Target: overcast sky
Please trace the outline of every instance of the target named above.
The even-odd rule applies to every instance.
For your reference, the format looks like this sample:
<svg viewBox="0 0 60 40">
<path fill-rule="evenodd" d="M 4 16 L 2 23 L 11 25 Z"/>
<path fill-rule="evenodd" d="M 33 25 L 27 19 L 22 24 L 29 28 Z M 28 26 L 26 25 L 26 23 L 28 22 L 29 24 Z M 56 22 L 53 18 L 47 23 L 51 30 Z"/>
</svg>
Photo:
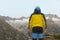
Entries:
<svg viewBox="0 0 60 40">
<path fill-rule="evenodd" d="M 15 17 L 18 18 L 22 16 L 28 17 L 32 14 L 30 13 L 33 13 L 33 11 L 37 5 L 38 6 L 41 8 L 42 13 L 47 14 L 52 13 L 50 14 L 55 14 L 60 15 L 60 0 L 0 0 L 0 15 L 5 16 Z"/>
</svg>

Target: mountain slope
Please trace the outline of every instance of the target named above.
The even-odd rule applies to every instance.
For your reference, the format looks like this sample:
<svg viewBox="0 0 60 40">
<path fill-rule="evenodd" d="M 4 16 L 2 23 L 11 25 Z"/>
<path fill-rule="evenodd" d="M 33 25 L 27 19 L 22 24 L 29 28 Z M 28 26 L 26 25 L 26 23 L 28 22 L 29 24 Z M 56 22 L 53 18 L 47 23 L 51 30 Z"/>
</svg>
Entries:
<svg viewBox="0 0 60 40">
<path fill-rule="evenodd" d="M 60 17 L 56 15 L 51 14 L 47 14 L 45 15 L 47 20 L 55 21 L 53 22 L 56 23 L 59 27 L 60 25 Z"/>
<path fill-rule="evenodd" d="M 0 21 L 0 40 L 27 40 L 27 39 L 26 35 L 25 35 L 19 31 L 18 31 L 5 22 L 1 20 Z M 21 37 L 22 37 L 22 38 L 21 39 Z"/>
<path fill-rule="evenodd" d="M 55 22 L 51 20 L 47 20 L 47 33 L 53 34 L 57 34 L 60 33 L 60 26 L 59 26 L 55 23 L 53 23 Z"/>
</svg>

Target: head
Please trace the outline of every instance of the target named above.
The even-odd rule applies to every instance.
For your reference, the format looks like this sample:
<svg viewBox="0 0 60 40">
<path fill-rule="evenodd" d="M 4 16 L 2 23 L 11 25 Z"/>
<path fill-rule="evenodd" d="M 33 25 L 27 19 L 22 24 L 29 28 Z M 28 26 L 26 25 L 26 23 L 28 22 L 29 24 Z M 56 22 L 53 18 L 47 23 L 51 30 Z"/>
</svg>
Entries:
<svg viewBox="0 0 60 40">
<path fill-rule="evenodd" d="M 34 10 L 35 13 L 41 13 L 41 11 L 40 7 L 36 7 Z"/>
</svg>

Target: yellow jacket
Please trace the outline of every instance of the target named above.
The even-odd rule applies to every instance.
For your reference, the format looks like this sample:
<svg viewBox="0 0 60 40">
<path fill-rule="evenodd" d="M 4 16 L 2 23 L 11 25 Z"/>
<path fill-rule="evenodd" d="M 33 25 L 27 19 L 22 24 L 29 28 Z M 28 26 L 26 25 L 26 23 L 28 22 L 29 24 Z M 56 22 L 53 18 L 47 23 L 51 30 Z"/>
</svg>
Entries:
<svg viewBox="0 0 60 40">
<path fill-rule="evenodd" d="M 32 29 L 34 27 L 39 27 L 37 26 L 42 27 L 45 29 L 46 29 L 46 21 L 45 17 L 42 13 L 38 14 L 33 13 L 30 17 L 29 22 L 29 28 Z"/>
</svg>

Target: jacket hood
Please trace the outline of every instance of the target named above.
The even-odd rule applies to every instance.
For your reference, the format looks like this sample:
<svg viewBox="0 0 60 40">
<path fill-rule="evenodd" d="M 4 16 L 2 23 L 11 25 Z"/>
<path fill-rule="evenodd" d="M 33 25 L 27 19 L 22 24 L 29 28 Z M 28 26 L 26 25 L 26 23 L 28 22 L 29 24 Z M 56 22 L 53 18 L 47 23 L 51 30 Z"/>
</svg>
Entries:
<svg viewBox="0 0 60 40">
<path fill-rule="evenodd" d="M 41 13 L 41 11 L 40 7 L 36 7 L 34 10 L 34 13 Z"/>
</svg>

